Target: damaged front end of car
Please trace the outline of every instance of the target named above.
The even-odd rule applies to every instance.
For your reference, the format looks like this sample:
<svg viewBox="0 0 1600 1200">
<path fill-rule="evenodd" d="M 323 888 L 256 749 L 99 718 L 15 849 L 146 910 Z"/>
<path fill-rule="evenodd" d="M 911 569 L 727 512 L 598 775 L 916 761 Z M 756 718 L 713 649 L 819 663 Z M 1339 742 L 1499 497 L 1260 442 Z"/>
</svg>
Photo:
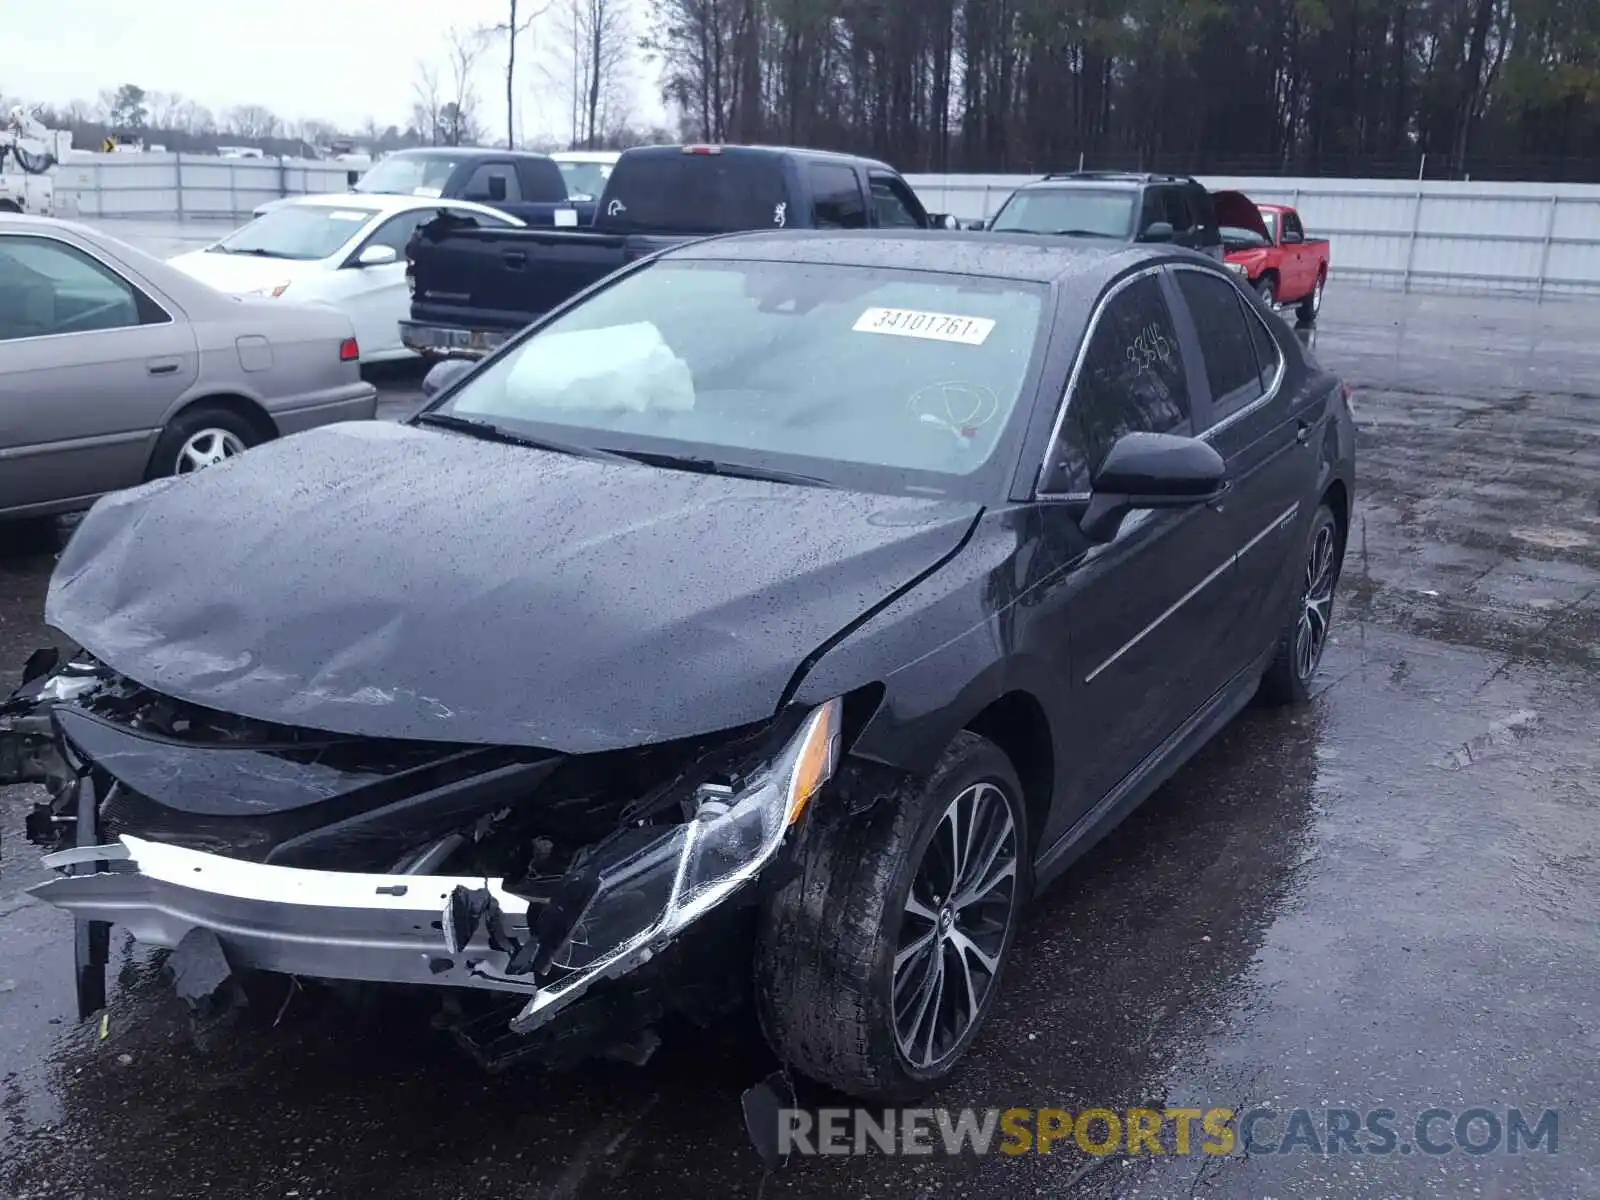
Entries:
<svg viewBox="0 0 1600 1200">
<path fill-rule="evenodd" d="M 688 943 L 710 940 L 730 979 L 748 977 L 748 966 L 710 931 L 749 907 L 754 882 L 780 857 L 792 830 L 839 766 L 845 714 L 842 700 L 781 712 L 770 721 L 699 737 L 595 753 L 370 738 L 285 726 L 210 710 L 157 693 L 81 654 L 62 664 L 46 652 L 30 659 L 22 686 L 0 706 L 0 783 L 42 783 L 50 795 L 27 816 L 27 833 L 56 875 L 29 891 L 78 919 L 79 1005 L 84 1014 L 103 1005 L 107 930 L 121 924 L 140 942 L 211 964 L 210 977 L 252 971 L 337 983 L 418 985 L 446 989 L 449 1027 L 490 1068 L 526 1057 L 562 1059 L 607 1052 L 688 999 L 706 1009 L 722 1002 Z"/>
</svg>

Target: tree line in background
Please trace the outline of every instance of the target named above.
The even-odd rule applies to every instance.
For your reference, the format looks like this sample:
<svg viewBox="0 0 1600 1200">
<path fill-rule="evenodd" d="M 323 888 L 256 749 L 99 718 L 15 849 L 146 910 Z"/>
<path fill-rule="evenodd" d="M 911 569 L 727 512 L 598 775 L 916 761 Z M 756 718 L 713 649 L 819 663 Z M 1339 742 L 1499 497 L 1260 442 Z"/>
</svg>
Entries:
<svg viewBox="0 0 1600 1200">
<path fill-rule="evenodd" d="M 450 31 L 442 59 L 418 61 L 408 122 L 341 131 L 322 121 L 283 122 L 261 105 L 242 105 L 217 115 L 181 97 L 128 85 L 46 117 L 87 145 L 109 132 L 141 134 L 174 150 L 210 150 L 230 140 L 282 154 L 352 138 L 379 152 L 412 145 L 481 143 L 602 148 L 669 140 L 785 142 L 872 154 L 909 171 L 1037 172 L 1079 166 L 1201 173 L 1600 179 L 1600 0 L 506 0 L 503 21 Z M 633 68 L 642 59 L 654 60 L 679 129 L 637 129 L 629 112 Z M 523 140 L 518 131 L 518 99 L 531 90 L 563 100 L 564 137 Z M 480 98 L 477 84 L 491 60 L 503 65 L 504 96 Z"/>
<path fill-rule="evenodd" d="M 710 140 L 794 142 L 873 154 L 909 171 L 1042 171 L 1087 166 L 1234 174 L 1415 175 L 1426 155 L 1428 175 L 1600 178 L 1600 0 L 656 0 L 646 44 L 664 60 L 667 90 L 695 136 Z"/>
<path fill-rule="evenodd" d="M 630 108 L 632 68 L 644 52 L 630 0 L 504 0 L 505 20 L 479 26 L 455 26 L 447 33 L 441 55 L 417 60 L 413 71 L 411 108 L 407 122 L 384 125 L 371 117 L 357 130 L 319 119 L 284 119 L 262 104 L 242 104 L 219 112 L 177 93 L 152 90 L 131 83 L 102 91 L 97 100 L 34 106 L 45 126 L 71 131 L 76 146 L 96 150 L 108 138 L 179 152 L 212 153 L 229 146 L 250 147 L 269 155 L 313 156 L 335 150 L 367 151 L 378 155 L 409 147 L 496 144 L 540 148 L 616 148 L 675 139 L 677 130 L 635 126 Z M 531 88 L 533 92 L 560 98 L 565 129 L 558 136 L 521 137 L 518 102 Z M 489 101 L 479 94 L 481 78 L 497 56 L 503 73 L 504 95 Z M 529 72 L 528 49 L 539 50 Z"/>
</svg>

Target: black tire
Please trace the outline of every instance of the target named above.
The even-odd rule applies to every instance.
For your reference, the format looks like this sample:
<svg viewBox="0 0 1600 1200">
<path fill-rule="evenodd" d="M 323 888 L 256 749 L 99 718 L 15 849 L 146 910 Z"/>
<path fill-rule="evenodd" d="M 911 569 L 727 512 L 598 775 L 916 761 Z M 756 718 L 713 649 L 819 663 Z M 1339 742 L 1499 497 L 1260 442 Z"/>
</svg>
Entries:
<svg viewBox="0 0 1600 1200">
<path fill-rule="evenodd" d="M 1304 325 L 1314 324 L 1319 313 L 1325 286 L 1325 276 L 1320 273 L 1312 291 L 1299 302 L 1296 311 L 1297 321 Z"/>
<path fill-rule="evenodd" d="M 1280 705 L 1302 704 L 1310 697 L 1310 686 L 1325 650 L 1332 621 L 1335 594 L 1342 566 L 1343 542 L 1333 510 L 1325 503 L 1319 507 L 1301 553 L 1293 562 L 1292 569 L 1299 573 L 1294 604 L 1277 641 L 1273 659 L 1264 674 L 1259 695 L 1267 704 Z M 1314 609 L 1321 612 L 1322 628 L 1308 665 L 1301 641 L 1302 622 L 1315 626 L 1311 601 L 1314 589 L 1319 599 Z M 1327 553 L 1326 576 L 1321 573 L 1322 553 Z"/>
<path fill-rule="evenodd" d="M 818 805 L 798 847 L 798 873 L 763 903 L 756 961 L 756 1004 L 764 1035 L 778 1056 L 806 1077 L 862 1100 L 892 1102 L 912 1099 L 936 1088 L 957 1070 L 992 1005 L 1031 883 L 1028 833 L 1020 783 L 1010 761 L 992 742 L 965 730 L 952 741 L 921 788 L 880 799 L 863 814 L 850 814 L 844 804 Z M 973 1011 L 966 988 L 953 988 L 951 1040 L 931 1064 L 911 1061 L 897 1032 L 894 997 L 895 960 L 910 924 L 923 918 L 906 915 L 913 884 L 924 885 L 919 867 L 939 868 L 939 852 L 950 832 L 944 816 L 957 800 L 979 805 L 998 823 L 999 804 L 1010 817 L 1016 862 L 1002 935 L 990 930 L 980 935 L 997 966 L 985 978 L 975 1016 L 957 1037 L 958 1022 Z M 962 963 L 974 962 L 944 932 L 971 933 L 963 915 L 950 925 L 931 919 L 918 942 L 926 949 L 907 954 L 906 982 L 915 971 L 943 979 L 952 955 Z M 938 914 L 958 911 L 951 897 L 933 895 Z M 906 991 L 911 1005 L 923 993 Z M 937 1023 L 929 1023 L 931 1046 Z"/>
<path fill-rule="evenodd" d="M 1265 304 L 1271 309 L 1275 309 L 1277 301 L 1277 280 L 1275 275 L 1269 272 L 1256 281 L 1255 288 Z"/>
<path fill-rule="evenodd" d="M 189 472 L 179 460 L 190 440 L 210 431 L 227 435 L 237 443 L 241 451 L 257 444 L 263 440 L 261 432 L 250 420 L 229 408 L 213 404 L 200 404 L 183 411 L 172 420 L 160 435 L 146 472 L 146 479 L 151 480 Z"/>
</svg>

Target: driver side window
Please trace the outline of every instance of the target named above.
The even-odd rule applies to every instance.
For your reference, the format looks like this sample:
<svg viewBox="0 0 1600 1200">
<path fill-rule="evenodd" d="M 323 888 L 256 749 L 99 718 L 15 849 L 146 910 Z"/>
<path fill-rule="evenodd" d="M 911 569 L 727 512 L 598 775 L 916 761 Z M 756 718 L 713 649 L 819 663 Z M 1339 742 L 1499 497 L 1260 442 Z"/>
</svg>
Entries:
<svg viewBox="0 0 1600 1200">
<path fill-rule="evenodd" d="M 103 331 L 164 322 L 170 318 L 133 286 L 91 256 L 55 238 L 29 237 L 0 237 L 0 341 L 84 332 Z"/>
<path fill-rule="evenodd" d="M 1093 331 L 1072 391 L 1067 397 L 1064 417 L 1041 473 L 1039 492 L 1055 495 L 1088 493 L 1093 475 L 1116 440 L 1128 432 L 1185 433 L 1190 427 L 1190 405 L 1179 341 L 1157 276 L 1147 275 L 1133 281 L 1106 301 Z"/>
</svg>

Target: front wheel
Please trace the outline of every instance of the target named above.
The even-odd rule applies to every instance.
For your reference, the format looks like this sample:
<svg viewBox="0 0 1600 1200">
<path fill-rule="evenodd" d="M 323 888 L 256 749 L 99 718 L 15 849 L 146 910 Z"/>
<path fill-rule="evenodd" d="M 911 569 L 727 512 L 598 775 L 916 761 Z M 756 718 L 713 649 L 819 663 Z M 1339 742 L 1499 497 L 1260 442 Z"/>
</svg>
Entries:
<svg viewBox="0 0 1600 1200">
<path fill-rule="evenodd" d="M 1025 810 L 1017 774 L 998 746 L 965 730 L 952 741 L 929 778 L 916 790 L 882 798 L 864 814 L 814 811 L 817 824 L 797 848 L 801 870 L 765 903 L 757 954 L 757 998 L 762 1027 L 775 1052 L 803 1075 L 863 1100 L 904 1101 L 925 1094 L 952 1075 L 966 1054 L 994 1000 L 1031 878 Z"/>
<path fill-rule="evenodd" d="M 1276 282 L 1273 276 L 1269 274 L 1259 279 L 1255 285 L 1257 291 L 1266 306 L 1270 309 L 1275 309 L 1277 301 L 1276 290 Z"/>
<path fill-rule="evenodd" d="M 1279 637 L 1274 657 L 1262 678 L 1261 695 L 1269 704 L 1301 704 L 1309 698 L 1310 686 L 1327 645 L 1333 611 L 1333 601 L 1342 563 L 1342 547 L 1337 521 L 1329 505 L 1319 506 L 1303 555 L 1291 565 L 1300 574 L 1295 606 Z"/>
</svg>

